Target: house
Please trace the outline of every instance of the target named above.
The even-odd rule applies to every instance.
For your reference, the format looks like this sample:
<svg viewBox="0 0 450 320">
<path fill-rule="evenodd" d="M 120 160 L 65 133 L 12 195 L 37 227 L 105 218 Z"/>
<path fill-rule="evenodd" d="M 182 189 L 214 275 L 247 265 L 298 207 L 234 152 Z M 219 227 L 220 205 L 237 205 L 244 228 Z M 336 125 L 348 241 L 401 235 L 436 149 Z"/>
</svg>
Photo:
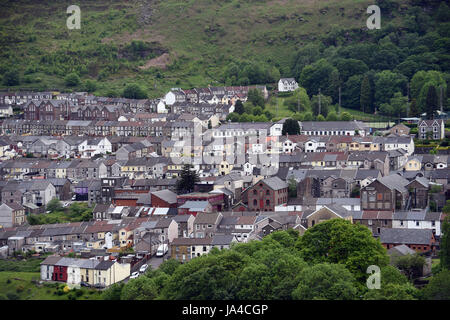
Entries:
<svg viewBox="0 0 450 320">
<path fill-rule="evenodd" d="M 401 136 L 405 135 L 409 135 L 410 132 L 410 128 L 407 126 L 401 123 L 398 124 L 394 126 L 388 131 L 392 134 L 400 135 Z"/>
<path fill-rule="evenodd" d="M 352 221 L 352 211 L 347 210 L 341 206 L 335 205 L 326 205 L 317 210 L 304 211 L 301 217 L 301 221 L 302 225 L 306 228 L 310 228 L 319 223 L 325 221 L 332 219 L 338 218 L 347 220 Z"/>
<path fill-rule="evenodd" d="M 353 215 L 353 219 L 354 223 L 359 223 L 369 228 L 374 236 L 378 237 L 380 234 L 382 228 L 393 228 L 393 211 L 385 211 L 379 210 L 381 211 L 364 211 L 359 214 Z"/>
<path fill-rule="evenodd" d="M 9 117 L 14 115 L 13 109 L 11 105 L 0 104 L 0 117 L 3 118 Z"/>
<path fill-rule="evenodd" d="M 194 228 L 194 224 L 195 216 L 193 215 L 188 214 L 184 215 L 177 215 L 173 217 L 173 219 L 178 225 L 178 237 L 181 238 L 185 238 L 189 237 L 193 234 Z"/>
<path fill-rule="evenodd" d="M 247 194 L 248 200 L 247 199 L 248 206 L 251 211 L 274 211 L 275 206 L 287 203 L 288 197 L 288 184 L 276 176 L 261 180 L 246 190 Z"/>
<path fill-rule="evenodd" d="M 196 216 L 193 223 L 194 231 L 194 238 L 205 238 L 212 237 L 218 229 L 218 226 L 223 217 L 223 215 L 219 212 L 215 213 L 201 213 Z"/>
<path fill-rule="evenodd" d="M 109 138 L 103 137 L 105 138 L 92 138 L 84 140 L 78 147 L 78 151 L 80 154 L 82 158 L 84 158 L 88 159 L 93 157 L 97 155 L 101 155 L 109 153 L 113 152 L 112 151 L 112 147 L 111 142 L 107 139 Z"/>
<path fill-rule="evenodd" d="M 176 238 L 171 244 L 171 258 L 175 259 L 183 263 L 187 262 L 196 257 L 209 253 L 212 245 L 213 239 L 211 236 L 206 238 Z"/>
<path fill-rule="evenodd" d="M 426 139 L 437 140 L 441 140 L 445 138 L 445 124 L 443 119 L 436 119 L 434 120 L 421 120 L 418 125 L 418 138 L 423 140 Z"/>
<path fill-rule="evenodd" d="M 0 206 L 0 228 L 8 228 L 17 226 L 22 225 L 26 222 L 25 209 L 23 206 L 15 202 L 6 204 L 2 203 Z"/>
<path fill-rule="evenodd" d="M 177 206 L 177 194 L 169 190 L 158 190 L 160 191 L 155 191 L 150 193 L 152 207 L 174 208 L 178 207 Z"/>
<path fill-rule="evenodd" d="M 436 240 L 431 229 L 410 229 L 388 228 L 382 228 L 380 234 L 380 241 L 386 249 L 390 249 L 398 245 L 405 245 L 417 252 L 435 252 Z"/>
<path fill-rule="evenodd" d="M 212 248 L 216 248 L 220 250 L 225 249 L 230 249 L 232 244 L 237 242 L 237 240 L 235 236 L 231 235 L 214 235 L 212 239 L 211 246 Z"/>
<path fill-rule="evenodd" d="M 324 135 L 333 136 L 356 136 L 354 135 L 366 136 L 370 131 L 369 129 L 363 122 L 354 120 L 356 121 L 304 121 L 300 122 L 300 134 L 304 135 L 313 136 L 320 136 Z"/>
<path fill-rule="evenodd" d="M 409 193 L 407 186 L 410 182 L 403 177 L 397 174 L 394 174 L 377 179 L 365 187 L 361 189 L 361 206 L 363 210 L 374 210 L 378 211 L 383 210 L 391 210 L 391 211 L 404 209 L 406 207 Z"/>
<path fill-rule="evenodd" d="M 281 78 L 278 82 L 278 91 L 281 92 L 290 92 L 296 90 L 298 87 L 298 83 L 296 82 L 294 78 Z"/>
<path fill-rule="evenodd" d="M 433 212 L 426 209 L 418 210 L 402 211 L 397 211 L 393 213 L 392 227 L 399 229 L 427 229 L 432 230 L 433 234 L 437 236 L 441 236 L 441 223 L 445 215 L 440 212 Z"/>
<path fill-rule="evenodd" d="M 178 223 L 174 220 L 171 218 L 165 217 L 158 220 L 153 229 L 154 232 L 159 235 L 159 240 L 163 243 L 167 242 L 170 243 L 176 238 L 178 237 Z"/>
</svg>

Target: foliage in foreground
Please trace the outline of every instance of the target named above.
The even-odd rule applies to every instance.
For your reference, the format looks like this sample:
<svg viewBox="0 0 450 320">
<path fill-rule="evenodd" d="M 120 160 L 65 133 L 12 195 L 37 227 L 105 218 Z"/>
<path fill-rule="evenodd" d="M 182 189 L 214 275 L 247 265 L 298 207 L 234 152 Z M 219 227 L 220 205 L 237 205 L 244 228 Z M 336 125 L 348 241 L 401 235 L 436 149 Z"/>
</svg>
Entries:
<svg viewBox="0 0 450 320">
<path fill-rule="evenodd" d="M 418 291 L 398 269 L 388 265 L 388 257 L 386 251 L 376 239 L 363 227 L 341 219 L 333 219 L 319 224 L 307 230 L 301 238 L 295 230 L 274 232 L 260 241 L 252 241 L 248 243 L 234 245 L 228 250 L 213 249 L 208 255 L 197 257 L 189 262 L 182 264 L 172 259 L 167 260 L 156 270 L 150 270 L 144 275 L 125 284 L 116 284 L 104 292 L 103 298 L 114 300 L 182 299 L 191 300 L 206 299 L 237 300 L 252 299 L 327 299 L 331 300 L 372 299 L 417 299 L 421 296 Z M 366 286 L 366 280 L 369 275 L 365 273 L 368 266 L 374 264 L 381 267 L 381 290 L 369 290 Z"/>
</svg>

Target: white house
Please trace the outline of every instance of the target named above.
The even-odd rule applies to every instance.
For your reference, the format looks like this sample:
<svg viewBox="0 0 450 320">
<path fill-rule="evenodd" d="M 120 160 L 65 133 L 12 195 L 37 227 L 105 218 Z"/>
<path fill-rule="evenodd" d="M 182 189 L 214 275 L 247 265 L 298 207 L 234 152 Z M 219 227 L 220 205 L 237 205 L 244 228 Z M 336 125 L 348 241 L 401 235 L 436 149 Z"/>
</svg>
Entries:
<svg viewBox="0 0 450 320">
<path fill-rule="evenodd" d="M 173 88 L 165 95 L 164 100 L 165 104 L 168 105 L 172 105 L 177 102 L 185 102 L 186 100 L 186 96 L 184 92 L 179 88 Z"/>
<path fill-rule="evenodd" d="M 408 156 L 412 155 L 414 152 L 415 147 L 413 139 L 411 136 L 389 136 L 384 139 L 383 147 L 384 151 L 388 151 L 402 149 L 406 151 Z"/>
<path fill-rule="evenodd" d="M 295 80 L 294 78 L 281 78 L 278 83 L 278 91 L 281 92 L 290 92 L 295 90 L 298 88 L 298 84 Z"/>
<path fill-rule="evenodd" d="M 82 158 L 91 158 L 96 155 L 99 154 L 106 154 L 107 152 L 111 153 L 112 151 L 112 145 L 110 141 L 105 137 L 103 138 L 92 138 L 84 140 L 78 147 L 78 151 L 81 155 Z"/>
<path fill-rule="evenodd" d="M 392 228 L 418 229 L 432 229 L 435 235 L 440 236 L 441 234 L 441 219 L 442 213 L 436 212 L 426 211 L 427 209 L 422 210 L 402 211 L 396 211 L 393 215 Z"/>
<path fill-rule="evenodd" d="M 157 113 L 160 114 L 164 113 L 168 113 L 168 109 L 167 111 L 166 106 L 164 102 L 163 101 L 159 101 L 157 105 Z"/>
</svg>

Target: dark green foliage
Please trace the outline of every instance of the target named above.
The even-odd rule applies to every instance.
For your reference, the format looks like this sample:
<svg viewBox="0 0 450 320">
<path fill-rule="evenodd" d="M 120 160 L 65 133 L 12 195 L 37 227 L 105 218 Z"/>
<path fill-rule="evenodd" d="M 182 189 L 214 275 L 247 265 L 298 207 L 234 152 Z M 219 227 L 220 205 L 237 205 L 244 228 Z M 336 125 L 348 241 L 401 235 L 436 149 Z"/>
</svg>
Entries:
<svg viewBox="0 0 450 320">
<path fill-rule="evenodd" d="M 239 113 L 237 114 L 242 115 L 244 112 L 244 105 L 242 101 L 241 100 L 237 100 L 235 104 L 235 108 L 234 112 Z"/>
<path fill-rule="evenodd" d="M 264 98 L 260 91 L 256 89 L 250 89 L 248 93 L 248 101 L 252 103 L 255 106 L 259 106 L 263 108 L 264 108 L 265 103 Z"/>
<path fill-rule="evenodd" d="M 178 194 L 181 194 L 190 193 L 194 191 L 195 184 L 200 181 L 199 177 L 195 170 L 192 170 L 192 166 L 188 164 L 186 164 L 183 168 L 179 178 L 177 182 L 177 190 Z"/>
<path fill-rule="evenodd" d="M 19 84 L 20 83 L 19 76 L 18 72 L 13 70 L 6 72 L 3 76 L 3 84 L 7 86 L 15 86 Z"/>
<path fill-rule="evenodd" d="M 407 275 L 409 279 L 413 279 L 421 276 L 422 275 L 423 267 L 425 263 L 425 258 L 417 254 L 413 254 L 415 255 L 406 255 L 395 259 L 395 263 L 396 267 L 400 270 L 406 275 Z"/>
<path fill-rule="evenodd" d="M 124 90 L 122 96 L 129 99 L 145 99 L 147 98 L 147 94 L 143 88 L 137 84 L 133 83 L 135 84 L 129 84 Z"/>
<path fill-rule="evenodd" d="M 79 203 L 75 202 L 69 207 L 65 209 L 61 208 L 57 208 L 59 206 L 56 201 L 51 205 L 58 209 L 56 209 L 50 213 L 46 214 L 32 214 L 27 217 L 27 220 L 30 225 L 47 224 L 61 223 L 68 222 L 73 222 L 88 221 L 92 219 L 92 208 L 89 208 L 86 203 Z"/>
<path fill-rule="evenodd" d="M 432 85 L 428 87 L 425 106 L 425 110 L 428 119 L 433 119 L 435 111 L 438 110 L 438 97 L 436 92 L 436 88 Z"/>
<path fill-rule="evenodd" d="M 440 259 L 440 264 L 442 268 L 446 269 L 450 269 L 450 216 L 447 216 L 444 220 L 442 224 L 442 233 L 440 241 L 440 249 L 439 253 Z M 446 206 L 443 207 L 442 211 L 445 213 L 450 213 L 450 200 L 447 200 Z"/>
<path fill-rule="evenodd" d="M 282 131 L 282 135 L 286 135 L 287 134 L 292 135 L 296 135 L 300 133 L 300 128 L 298 123 L 299 122 L 293 119 L 286 119 L 286 120 L 283 125 Z"/>
<path fill-rule="evenodd" d="M 301 271 L 297 278 L 299 285 L 292 293 L 294 299 L 307 300 L 320 300 L 324 299 L 329 300 L 354 300 L 357 296 L 357 289 L 355 285 L 355 278 L 343 265 L 337 264 L 321 263 L 323 264 L 316 264 Z"/>
<path fill-rule="evenodd" d="M 447 269 L 442 271 L 436 275 L 434 275 L 427 286 L 423 289 L 424 293 L 424 297 L 429 300 L 450 300 L 450 270 Z"/>
<path fill-rule="evenodd" d="M 356 224 L 355 226 L 348 221 L 340 219 L 333 219 L 318 224 L 313 227 L 308 229 L 302 237 L 298 240 L 297 246 L 306 262 L 321 263 L 325 262 L 343 264 L 355 277 L 359 281 L 365 280 L 367 276 L 366 271 L 368 266 L 372 265 L 385 266 L 388 262 L 386 251 L 378 240 L 374 239 L 370 231 L 367 227 Z"/>
<path fill-rule="evenodd" d="M 365 75 L 361 84 L 360 97 L 360 101 L 361 111 L 366 112 L 372 112 L 373 110 L 372 90 L 370 82 L 368 75 Z"/>
<path fill-rule="evenodd" d="M 70 87 L 72 87 L 76 86 L 80 84 L 80 77 L 75 73 L 69 73 L 64 79 L 66 85 Z"/>
</svg>

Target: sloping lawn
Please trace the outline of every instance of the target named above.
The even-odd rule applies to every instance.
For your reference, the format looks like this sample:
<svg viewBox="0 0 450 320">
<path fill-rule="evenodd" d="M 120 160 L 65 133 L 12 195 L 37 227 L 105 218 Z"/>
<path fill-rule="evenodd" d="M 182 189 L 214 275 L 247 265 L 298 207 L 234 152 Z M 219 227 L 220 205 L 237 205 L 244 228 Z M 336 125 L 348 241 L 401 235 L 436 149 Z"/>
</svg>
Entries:
<svg viewBox="0 0 450 320">
<path fill-rule="evenodd" d="M 77 290 L 64 291 L 65 284 L 61 283 L 47 283 L 39 284 L 40 274 L 37 272 L 8 272 L 0 272 L 0 300 L 73 300 L 98 300 L 101 296 L 101 292 L 94 289 L 88 289 L 84 288 Z"/>
</svg>

